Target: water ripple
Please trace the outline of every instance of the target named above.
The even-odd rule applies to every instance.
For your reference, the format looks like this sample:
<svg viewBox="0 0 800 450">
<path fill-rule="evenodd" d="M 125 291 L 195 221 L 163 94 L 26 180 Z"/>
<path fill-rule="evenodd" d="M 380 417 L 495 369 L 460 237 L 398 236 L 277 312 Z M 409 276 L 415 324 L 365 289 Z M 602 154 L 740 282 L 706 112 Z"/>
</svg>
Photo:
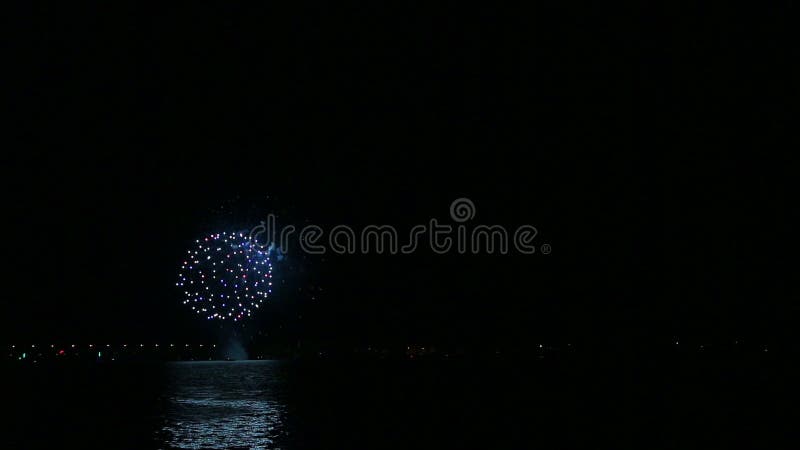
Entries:
<svg viewBox="0 0 800 450">
<path fill-rule="evenodd" d="M 165 421 L 159 433 L 170 448 L 189 449 L 226 449 L 233 448 L 266 449 L 278 448 L 278 442 L 285 435 L 284 424 L 285 405 L 281 402 L 281 380 L 277 372 L 279 363 L 267 361 L 254 362 L 215 362 L 174 364 L 170 366 L 170 384 Z"/>
</svg>

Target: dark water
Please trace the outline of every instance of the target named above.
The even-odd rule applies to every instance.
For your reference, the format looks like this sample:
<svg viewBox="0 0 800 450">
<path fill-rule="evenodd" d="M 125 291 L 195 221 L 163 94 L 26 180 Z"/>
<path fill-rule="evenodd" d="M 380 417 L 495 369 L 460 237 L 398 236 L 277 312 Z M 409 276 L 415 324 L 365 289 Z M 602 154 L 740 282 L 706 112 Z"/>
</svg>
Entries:
<svg viewBox="0 0 800 450">
<path fill-rule="evenodd" d="M 6 384 L 4 448 L 138 448 L 279 448 L 283 449 L 398 448 L 632 448 L 779 448 L 797 437 L 795 377 L 773 361 L 755 360 L 704 360 L 647 362 L 577 361 L 506 361 L 324 362 L 306 363 L 271 361 L 248 362 L 200 362 L 141 365 L 13 366 L 4 368 Z"/>
</svg>

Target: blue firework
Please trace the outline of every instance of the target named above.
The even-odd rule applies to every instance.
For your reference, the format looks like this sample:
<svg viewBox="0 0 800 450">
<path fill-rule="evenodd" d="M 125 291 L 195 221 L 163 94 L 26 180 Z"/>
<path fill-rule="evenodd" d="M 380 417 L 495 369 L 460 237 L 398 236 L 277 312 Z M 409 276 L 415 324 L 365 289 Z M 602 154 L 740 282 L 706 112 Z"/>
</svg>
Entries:
<svg viewBox="0 0 800 450">
<path fill-rule="evenodd" d="M 229 233 L 223 232 L 210 235 L 195 241 L 195 246 L 188 251 L 181 265 L 176 286 L 183 291 L 183 304 L 190 306 L 195 313 L 210 320 L 228 320 L 239 321 L 251 316 L 272 293 L 272 272 L 271 251 L 250 241 L 249 236 L 242 232 Z"/>
</svg>

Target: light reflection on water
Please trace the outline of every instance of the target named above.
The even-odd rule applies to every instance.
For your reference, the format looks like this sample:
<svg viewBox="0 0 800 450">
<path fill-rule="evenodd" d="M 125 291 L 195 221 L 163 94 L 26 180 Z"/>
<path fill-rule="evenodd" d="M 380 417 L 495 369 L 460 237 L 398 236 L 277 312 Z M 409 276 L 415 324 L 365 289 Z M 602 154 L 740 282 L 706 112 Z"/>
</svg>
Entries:
<svg viewBox="0 0 800 450">
<path fill-rule="evenodd" d="M 285 436 L 285 406 L 281 399 L 284 386 L 280 374 L 280 361 L 252 361 L 216 362 L 190 362 L 174 363 L 169 366 L 169 384 L 164 422 L 159 433 L 164 442 L 171 448 L 238 448 L 267 449 L 278 448 L 280 439 Z"/>
</svg>

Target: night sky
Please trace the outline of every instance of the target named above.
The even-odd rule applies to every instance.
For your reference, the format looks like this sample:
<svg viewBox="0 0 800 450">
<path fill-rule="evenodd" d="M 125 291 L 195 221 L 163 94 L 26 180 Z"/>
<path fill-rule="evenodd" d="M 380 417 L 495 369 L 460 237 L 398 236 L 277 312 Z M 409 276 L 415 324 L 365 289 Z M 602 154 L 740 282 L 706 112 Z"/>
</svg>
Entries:
<svg viewBox="0 0 800 450">
<path fill-rule="evenodd" d="M 745 34 L 709 10 L 655 20 L 643 9 L 635 26 L 613 11 L 584 9 L 475 10 L 312 7 L 290 11 L 281 6 L 162 6 L 158 9 L 102 5 L 81 11 L 70 5 L 23 12 L 15 26 L 8 72 L 12 126 L 3 151 L 4 270 L 2 332 L 6 341 L 209 340 L 215 325 L 199 320 L 183 307 L 174 283 L 183 252 L 203 233 L 250 228 L 273 212 L 281 225 L 390 224 L 404 230 L 435 217 L 446 220 L 451 201 L 466 196 L 476 204 L 476 223 L 537 226 L 537 242 L 552 244 L 551 255 L 362 255 L 310 257 L 292 251 L 275 273 L 286 280 L 250 328 L 280 339 L 326 342 L 332 345 L 430 343 L 445 345 L 519 347 L 542 341 L 628 347 L 680 337 L 791 342 L 798 311 L 791 279 L 793 252 L 787 243 L 794 208 L 788 189 L 789 157 L 763 153 L 782 146 L 776 132 L 786 128 L 792 72 L 776 46 L 789 27 L 783 14 L 762 11 L 754 19 L 771 35 Z"/>
</svg>

